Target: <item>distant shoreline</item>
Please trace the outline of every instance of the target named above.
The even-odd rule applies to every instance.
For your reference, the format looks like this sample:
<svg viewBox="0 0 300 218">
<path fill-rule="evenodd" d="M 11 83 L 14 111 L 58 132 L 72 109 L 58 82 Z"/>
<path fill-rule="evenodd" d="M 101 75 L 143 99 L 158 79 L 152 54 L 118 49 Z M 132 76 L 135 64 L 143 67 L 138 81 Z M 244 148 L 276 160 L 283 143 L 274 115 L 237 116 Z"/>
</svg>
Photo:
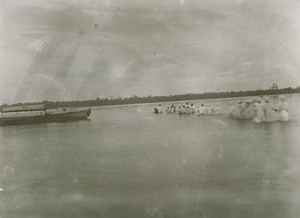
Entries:
<svg viewBox="0 0 300 218">
<path fill-rule="evenodd" d="M 109 106 L 128 105 L 137 104 L 152 103 L 171 102 L 175 102 L 197 100 L 203 100 L 224 99 L 240 97 L 251 97 L 265 95 L 295 94 L 300 92 L 300 87 L 294 88 L 288 87 L 290 88 L 276 89 L 259 90 L 249 91 L 241 91 L 233 92 L 235 91 L 225 92 L 208 92 L 196 94 L 184 94 L 180 95 L 158 96 L 153 96 L 143 97 L 133 96 L 128 98 L 102 99 L 98 98 L 94 100 L 74 101 L 55 101 L 31 102 L 12 104 L 10 105 L 4 104 L 0 106 L 1 109 L 5 107 L 14 106 L 19 106 L 33 104 L 45 104 L 48 109 L 60 107 L 86 107 Z"/>
<path fill-rule="evenodd" d="M 90 107 L 110 107 L 127 106 L 135 106 L 147 104 L 152 105 L 150 104 L 154 105 L 168 103 L 173 103 L 175 104 L 184 103 L 185 105 L 186 101 L 207 101 L 211 100 L 216 101 L 221 100 L 219 101 L 226 100 L 233 100 L 237 98 L 244 98 L 259 97 L 257 96 L 243 96 L 241 97 L 227 97 L 221 98 L 203 99 L 185 100 L 174 101 L 156 102 L 137 103 L 127 104 L 108 105 L 92 106 Z M 283 95 L 287 95 L 300 94 L 300 92 L 298 93 L 287 93 Z M 263 95 L 266 96 L 273 96 L 278 94 L 271 94 L 269 95 Z M 192 102 L 190 103 L 195 103 L 193 102 Z"/>
</svg>

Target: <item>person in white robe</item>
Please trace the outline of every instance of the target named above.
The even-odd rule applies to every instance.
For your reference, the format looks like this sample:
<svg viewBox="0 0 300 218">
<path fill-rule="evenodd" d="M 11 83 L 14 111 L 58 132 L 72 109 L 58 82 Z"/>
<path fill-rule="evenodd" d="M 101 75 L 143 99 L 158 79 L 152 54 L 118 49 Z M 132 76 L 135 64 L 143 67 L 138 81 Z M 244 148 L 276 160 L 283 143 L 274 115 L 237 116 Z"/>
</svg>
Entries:
<svg viewBox="0 0 300 218">
<path fill-rule="evenodd" d="M 280 96 L 279 99 L 279 101 L 277 105 L 277 110 L 278 116 L 280 121 L 288 121 L 289 119 L 288 103 L 286 101 L 284 96 Z"/>
<path fill-rule="evenodd" d="M 264 100 L 263 104 L 264 116 L 264 121 L 267 122 L 272 122 L 278 120 L 277 111 L 276 109 L 270 101 L 268 97 L 265 97 Z"/>
<path fill-rule="evenodd" d="M 201 104 L 201 106 L 199 108 L 199 115 L 201 115 L 202 116 L 203 114 L 204 116 L 207 110 L 205 106 L 203 105 L 205 104 Z"/>
<path fill-rule="evenodd" d="M 255 101 L 254 99 L 253 108 L 254 113 L 253 116 L 253 122 L 255 123 L 259 123 L 263 122 L 264 116 L 263 106 L 261 102 L 261 99 L 256 99 Z"/>
<path fill-rule="evenodd" d="M 196 112 L 194 104 L 192 103 L 190 107 L 190 113 L 193 114 Z"/>
<path fill-rule="evenodd" d="M 158 113 L 163 113 L 162 107 L 160 103 L 158 107 L 157 106 Z"/>
</svg>

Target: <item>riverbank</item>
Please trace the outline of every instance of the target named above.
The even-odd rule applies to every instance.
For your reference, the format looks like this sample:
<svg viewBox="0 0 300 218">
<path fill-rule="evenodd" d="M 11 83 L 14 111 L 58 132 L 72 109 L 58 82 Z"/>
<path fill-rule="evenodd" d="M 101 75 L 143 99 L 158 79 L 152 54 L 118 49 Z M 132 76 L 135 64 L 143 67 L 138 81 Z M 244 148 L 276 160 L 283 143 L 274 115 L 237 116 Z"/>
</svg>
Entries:
<svg viewBox="0 0 300 218">
<path fill-rule="evenodd" d="M 300 93 L 300 87 L 294 88 L 288 87 L 290 88 L 277 89 L 257 90 L 247 91 L 243 91 L 217 92 L 193 93 L 179 95 L 159 96 L 154 96 L 142 97 L 134 96 L 127 98 L 122 98 L 122 97 L 111 99 L 103 99 L 97 98 L 96 100 L 72 101 L 63 101 L 59 102 L 49 101 L 46 100 L 42 102 L 26 103 L 20 103 L 9 105 L 5 104 L 1 105 L 1 109 L 8 106 L 18 106 L 32 104 L 45 104 L 47 108 L 68 107 L 87 107 L 104 106 L 121 105 L 138 104 L 147 103 L 170 102 L 185 101 L 194 100 L 217 99 L 227 98 L 244 97 L 256 96 L 267 95 L 272 95 L 289 94 Z"/>
</svg>

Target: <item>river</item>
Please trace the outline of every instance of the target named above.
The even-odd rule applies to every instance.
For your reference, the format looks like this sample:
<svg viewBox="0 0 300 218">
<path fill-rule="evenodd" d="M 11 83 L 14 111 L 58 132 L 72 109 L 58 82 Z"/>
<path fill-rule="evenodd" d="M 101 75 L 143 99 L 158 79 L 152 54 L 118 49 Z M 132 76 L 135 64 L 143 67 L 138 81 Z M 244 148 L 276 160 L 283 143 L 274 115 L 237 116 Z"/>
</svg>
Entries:
<svg viewBox="0 0 300 218">
<path fill-rule="evenodd" d="M 149 104 L 103 107 L 94 107 L 89 120 L 60 123 L 38 124 L 0 127 L 0 217 L 111 217 L 129 218 L 156 217 L 164 218 L 253 217 L 283 217 L 287 218 L 300 216 L 300 95 L 289 95 L 287 99 L 290 110 L 290 121 L 257 124 L 247 121 L 229 119 L 227 115 L 215 116 L 180 116 L 176 114 L 168 114 L 154 115 L 153 110 L 154 104 Z M 194 101 L 197 106 L 202 102 L 219 101 L 225 112 L 230 99 Z M 162 103 L 164 108 L 171 103 Z"/>
</svg>

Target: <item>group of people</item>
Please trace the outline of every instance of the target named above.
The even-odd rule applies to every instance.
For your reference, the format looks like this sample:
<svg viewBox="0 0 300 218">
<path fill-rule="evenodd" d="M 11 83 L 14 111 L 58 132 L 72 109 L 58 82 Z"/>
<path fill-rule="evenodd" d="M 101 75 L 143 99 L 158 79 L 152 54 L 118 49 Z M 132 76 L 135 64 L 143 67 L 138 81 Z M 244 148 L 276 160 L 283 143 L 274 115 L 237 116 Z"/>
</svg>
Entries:
<svg viewBox="0 0 300 218">
<path fill-rule="evenodd" d="M 235 102 L 231 102 L 229 105 L 229 117 L 236 119 L 252 119 L 256 123 L 264 122 L 281 121 L 288 121 L 289 117 L 288 104 L 284 96 L 279 96 L 279 99 L 277 103 L 271 102 L 269 98 L 261 96 L 262 97 L 243 100 Z M 194 114 L 199 116 L 204 115 L 219 115 L 224 113 L 224 111 L 221 107 L 219 103 L 212 104 L 208 103 L 207 105 L 201 104 L 200 106 L 196 106 L 192 103 L 187 103 L 180 105 L 177 107 L 173 105 L 167 107 L 165 112 L 169 114 L 171 113 L 186 114 Z M 159 114 L 163 113 L 163 109 L 160 103 L 158 106 L 154 108 L 154 113 Z"/>
<path fill-rule="evenodd" d="M 230 104 L 230 110 L 229 117 L 237 119 L 252 119 L 256 123 L 266 122 L 279 121 L 288 121 L 289 117 L 288 104 L 286 101 L 284 96 L 280 96 L 277 104 L 271 102 L 269 98 L 261 96 L 262 97 L 240 101 L 236 103 L 232 102 Z"/>
<path fill-rule="evenodd" d="M 217 103 L 214 105 L 208 104 L 206 107 L 203 103 L 199 106 L 194 106 L 194 104 L 193 103 L 189 104 L 188 101 L 186 104 L 180 105 L 177 108 L 173 105 L 167 107 L 166 112 L 167 113 L 189 114 L 204 115 L 217 115 L 221 114 L 221 108 L 219 103 Z M 154 113 L 158 114 L 163 113 L 163 111 L 160 103 L 159 106 L 154 108 Z"/>
</svg>

